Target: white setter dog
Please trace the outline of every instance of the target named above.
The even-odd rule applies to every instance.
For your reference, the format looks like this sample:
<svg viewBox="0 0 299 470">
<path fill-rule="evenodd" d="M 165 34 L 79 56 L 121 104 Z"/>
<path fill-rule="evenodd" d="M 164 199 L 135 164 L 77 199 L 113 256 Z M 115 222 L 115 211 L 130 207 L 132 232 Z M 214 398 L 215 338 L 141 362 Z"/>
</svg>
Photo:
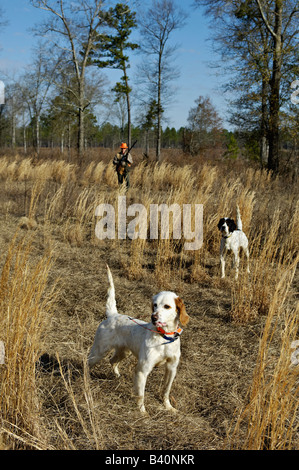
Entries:
<svg viewBox="0 0 299 470">
<path fill-rule="evenodd" d="M 239 255 L 240 249 L 243 249 L 247 258 L 247 271 L 249 274 L 249 257 L 248 240 L 246 235 L 242 230 L 242 224 L 239 207 L 237 205 L 237 213 L 236 224 L 232 218 L 221 218 L 218 224 L 218 229 L 221 231 L 222 235 L 220 246 L 221 277 L 224 278 L 225 276 L 225 261 L 227 252 L 232 251 L 234 256 L 235 270 L 235 279 L 238 279 L 240 258 Z"/>
<path fill-rule="evenodd" d="M 88 358 L 88 363 L 91 367 L 100 361 L 109 351 L 114 350 L 114 354 L 110 360 L 114 373 L 119 376 L 118 364 L 125 358 L 128 352 L 132 352 L 138 360 L 134 378 L 134 387 L 138 408 L 142 413 L 146 413 L 144 402 L 144 394 L 147 377 L 155 366 L 164 364 L 166 368 L 164 383 L 164 405 L 167 410 L 176 411 L 170 403 L 169 398 L 170 391 L 180 359 L 180 335 L 182 330 L 179 326 L 179 321 L 183 327 L 188 323 L 189 318 L 182 300 L 173 292 L 161 292 L 153 297 L 151 322 L 147 323 L 118 313 L 116 305 L 114 282 L 109 268 L 107 265 L 108 278 L 110 286 L 108 290 L 108 297 L 106 305 L 106 319 L 100 323 L 96 332 L 94 342 Z"/>
</svg>

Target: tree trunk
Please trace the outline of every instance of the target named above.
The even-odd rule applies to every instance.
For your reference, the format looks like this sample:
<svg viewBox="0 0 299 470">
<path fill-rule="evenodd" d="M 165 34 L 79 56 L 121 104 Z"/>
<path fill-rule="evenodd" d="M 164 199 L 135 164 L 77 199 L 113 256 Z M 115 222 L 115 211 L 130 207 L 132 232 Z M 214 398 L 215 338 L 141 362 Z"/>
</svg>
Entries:
<svg viewBox="0 0 299 470">
<path fill-rule="evenodd" d="M 281 62 L 282 48 L 282 22 L 283 0 L 276 0 L 275 9 L 275 27 L 273 39 L 274 43 L 274 50 L 272 76 L 270 83 L 271 90 L 270 97 L 269 135 L 269 149 L 268 168 L 276 173 L 279 168 L 279 121 L 280 99 Z"/>
<path fill-rule="evenodd" d="M 268 148 L 269 150 L 268 141 L 268 135 L 267 122 L 268 118 L 267 105 L 267 89 L 268 83 L 264 78 L 262 84 L 262 95 L 261 118 L 261 125 L 260 148 L 260 159 L 261 167 L 264 168 L 268 166 Z"/>
<path fill-rule="evenodd" d="M 82 163 L 82 161 L 84 150 L 84 111 L 82 106 L 80 105 L 79 109 L 78 124 L 78 152 L 79 162 Z"/>
<path fill-rule="evenodd" d="M 128 92 L 127 95 L 127 102 L 128 120 L 128 147 L 131 147 L 131 118 L 130 101 L 130 97 Z"/>
<path fill-rule="evenodd" d="M 125 87 L 127 91 L 126 90 L 127 109 L 128 127 L 128 146 L 130 149 L 131 145 L 131 111 L 130 98 L 130 94 L 128 82 L 128 78 L 126 72 L 126 68 L 124 65 L 124 71 Z"/>
<path fill-rule="evenodd" d="M 148 159 L 149 155 L 149 128 L 148 130 L 147 128 L 145 137 L 146 139 L 146 143 L 145 147 L 146 147 L 145 153 Z"/>
<path fill-rule="evenodd" d="M 64 130 L 61 134 L 61 154 L 65 153 L 64 152 Z"/>
<path fill-rule="evenodd" d="M 156 152 L 156 161 L 160 163 L 161 153 L 161 116 L 162 112 L 161 99 L 161 75 L 162 71 L 161 69 L 162 53 L 160 53 L 159 61 L 158 80 L 158 90 L 157 108 L 158 106 L 157 113 L 157 131 Z"/>
<path fill-rule="evenodd" d="M 24 124 L 23 129 L 23 143 L 24 153 L 26 156 L 27 152 L 27 148 L 26 133 L 26 128 Z"/>
<path fill-rule="evenodd" d="M 39 116 L 36 116 L 36 126 L 35 130 L 36 134 L 36 147 L 37 157 L 39 157 L 40 151 L 40 125 Z"/>
<path fill-rule="evenodd" d="M 13 108 L 12 121 L 12 137 L 11 141 L 12 145 L 12 148 L 15 149 L 16 145 L 16 123 L 15 112 Z"/>
</svg>

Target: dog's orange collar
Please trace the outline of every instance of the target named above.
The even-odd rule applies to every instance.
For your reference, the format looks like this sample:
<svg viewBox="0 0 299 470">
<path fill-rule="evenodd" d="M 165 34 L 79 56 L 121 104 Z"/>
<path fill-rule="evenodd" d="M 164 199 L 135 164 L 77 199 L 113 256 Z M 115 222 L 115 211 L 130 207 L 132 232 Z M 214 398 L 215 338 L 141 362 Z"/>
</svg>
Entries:
<svg viewBox="0 0 299 470">
<path fill-rule="evenodd" d="M 171 343 L 178 339 L 178 337 L 182 334 L 183 330 L 182 328 L 178 327 L 177 328 L 174 332 L 166 332 L 160 327 L 156 327 L 157 329 L 157 333 L 161 334 L 163 338 L 168 342 L 163 344 Z"/>
<path fill-rule="evenodd" d="M 156 327 L 157 331 L 163 335 L 168 336 L 176 335 L 180 335 L 182 333 L 183 329 L 179 327 L 177 327 L 177 329 L 173 332 L 167 332 L 160 327 Z"/>
<path fill-rule="evenodd" d="M 156 330 L 152 330 L 139 323 L 134 319 L 130 317 L 128 317 L 129 319 L 135 323 L 143 328 L 153 332 L 156 333 L 161 334 L 163 338 L 167 340 L 168 343 L 174 342 L 182 333 L 183 331 L 183 329 L 178 326 L 176 330 L 173 332 L 166 332 L 160 327 L 156 327 Z"/>
</svg>

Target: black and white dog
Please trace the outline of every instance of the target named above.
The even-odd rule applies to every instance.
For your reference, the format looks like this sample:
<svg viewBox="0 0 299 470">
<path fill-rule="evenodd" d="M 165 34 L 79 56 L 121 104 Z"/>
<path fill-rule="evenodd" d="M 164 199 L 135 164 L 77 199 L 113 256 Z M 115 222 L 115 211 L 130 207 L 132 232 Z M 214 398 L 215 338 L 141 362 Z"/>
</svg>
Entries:
<svg viewBox="0 0 299 470">
<path fill-rule="evenodd" d="M 240 259 L 239 254 L 240 248 L 242 248 L 247 258 L 247 271 L 249 274 L 249 257 L 248 240 L 246 235 L 242 230 L 242 224 L 239 207 L 237 205 L 237 222 L 230 218 L 221 218 L 218 224 L 218 228 L 222 234 L 220 249 L 221 277 L 221 278 L 225 278 L 225 260 L 227 252 L 233 251 L 236 272 L 235 273 L 235 279 L 239 278 L 238 277 L 239 269 L 239 263 Z"/>
</svg>

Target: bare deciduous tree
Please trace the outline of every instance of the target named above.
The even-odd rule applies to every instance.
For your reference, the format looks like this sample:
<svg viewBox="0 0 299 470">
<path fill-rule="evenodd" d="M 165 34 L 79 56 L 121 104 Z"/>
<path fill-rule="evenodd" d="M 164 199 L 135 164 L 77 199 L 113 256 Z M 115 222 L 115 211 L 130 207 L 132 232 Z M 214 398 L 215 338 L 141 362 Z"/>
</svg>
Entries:
<svg viewBox="0 0 299 470">
<path fill-rule="evenodd" d="M 38 157 L 40 148 L 40 116 L 45 106 L 48 93 L 53 83 L 55 73 L 59 64 L 59 59 L 56 61 L 48 61 L 42 45 L 36 48 L 35 59 L 23 76 L 19 77 L 17 87 L 19 88 L 22 98 L 24 104 L 26 104 L 29 114 L 33 132 L 33 145 Z"/>
<path fill-rule="evenodd" d="M 151 98 L 156 101 L 156 127 L 157 131 L 156 148 L 156 160 L 160 161 L 161 141 L 161 123 L 163 111 L 163 101 L 167 96 L 170 81 L 178 77 L 177 71 L 171 63 L 172 58 L 177 46 L 169 44 L 170 37 L 173 32 L 183 26 L 187 15 L 177 6 L 173 0 L 153 0 L 150 8 L 141 18 L 140 23 L 140 27 L 142 38 L 141 50 L 147 56 L 146 63 L 143 67 L 143 75 L 147 77 Z"/>
<path fill-rule="evenodd" d="M 208 97 L 205 98 L 201 96 L 195 101 L 195 106 L 190 109 L 188 119 L 189 129 L 187 130 L 188 134 L 187 142 L 186 142 L 188 149 L 192 155 L 198 155 L 202 150 L 213 147 L 218 142 L 222 127 L 222 122 L 216 110 Z"/>
<path fill-rule="evenodd" d="M 54 47 L 64 51 L 66 58 L 66 62 L 72 62 L 74 74 L 76 81 L 76 88 L 72 92 L 77 102 L 78 116 L 78 146 L 79 158 L 82 159 L 84 148 L 84 118 L 86 110 L 90 104 L 90 101 L 86 95 L 86 70 L 88 65 L 88 61 L 96 36 L 97 31 L 104 21 L 101 15 L 103 0 L 79 0 L 76 2 L 71 2 L 64 0 L 31 0 L 32 5 L 48 12 L 51 19 L 46 21 L 39 29 L 39 33 L 46 37 L 53 42 Z"/>
</svg>

